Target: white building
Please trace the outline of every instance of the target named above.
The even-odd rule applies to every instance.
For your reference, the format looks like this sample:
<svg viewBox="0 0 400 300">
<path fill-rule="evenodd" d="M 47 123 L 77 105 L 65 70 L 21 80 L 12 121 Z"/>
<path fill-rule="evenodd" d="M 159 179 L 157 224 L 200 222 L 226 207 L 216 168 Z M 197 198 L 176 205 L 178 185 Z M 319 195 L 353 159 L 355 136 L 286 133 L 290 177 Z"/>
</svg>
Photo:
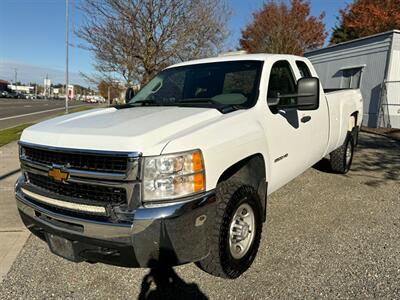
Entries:
<svg viewBox="0 0 400 300">
<path fill-rule="evenodd" d="M 305 53 L 305 56 L 309 58 L 315 67 L 324 88 L 360 88 L 364 99 L 364 106 L 363 125 L 370 127 L 387 127 L 400 128 L 400 29 L 361 38 Z"/>
<path fill-rule="evenodd" d="M 34 87 L 30 86 L 26 86 L 20 85 L 9 84 L 7 88 L 13 91 L 25 93 L 33 93 L 34 91 Z"/>
</svg>

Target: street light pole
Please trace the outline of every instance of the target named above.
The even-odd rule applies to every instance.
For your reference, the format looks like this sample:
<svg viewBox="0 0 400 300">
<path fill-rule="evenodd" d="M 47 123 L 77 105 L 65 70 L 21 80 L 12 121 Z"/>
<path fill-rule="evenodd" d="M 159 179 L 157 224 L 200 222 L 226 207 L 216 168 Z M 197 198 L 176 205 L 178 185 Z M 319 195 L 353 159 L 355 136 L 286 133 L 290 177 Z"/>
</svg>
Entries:
<svg viewBox="0 0 400 300">
<path fill-rule="evenodd" d="M 66 95 L 65 100 L 65 112 L 68 113 L 68 83 L 69 85 L 68 78 L 68 33 L 69 29 L 68 15 L 68 0 L 66 0 L 66 12 L 65 16 L 66 28 L 66 37 L 65 35 L 66 41 L 65 47 L 66 49 L 66 60 L 65 79 L 65 91 Z"/>
<path fill-rule="evenodd" d="M 15 88 L 16 93 L 17 91 L 17 68 L 14 68 L 14 76 Z"/>
</svg>

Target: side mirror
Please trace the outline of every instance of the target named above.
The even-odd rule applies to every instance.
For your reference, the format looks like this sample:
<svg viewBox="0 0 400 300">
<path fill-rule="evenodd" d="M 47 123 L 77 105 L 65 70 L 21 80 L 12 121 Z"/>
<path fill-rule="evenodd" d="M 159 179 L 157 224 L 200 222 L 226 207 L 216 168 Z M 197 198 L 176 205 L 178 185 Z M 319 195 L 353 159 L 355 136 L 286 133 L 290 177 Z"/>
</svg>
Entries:
<svg viewBox="0 0 400 300">
<path fill-rule="evenodd" d="M 125 93 L 125 102 L 127 103 L 135 96 L 135 92 L 133 88 L 131 87 L 127 88 L 127 89 Z"/>
<path fill-rule="evenodd" d="M 319 79 L 315 77 L 311 77 L 307 78 L 303 78 L 299 79 L 297 85 L 298 89 L 297 96 L 297 108 L 300 110 L 316 110 L 319 106 L 319 98 L 320 92 L 319 87 L 320 89 Z"/>
</svg>

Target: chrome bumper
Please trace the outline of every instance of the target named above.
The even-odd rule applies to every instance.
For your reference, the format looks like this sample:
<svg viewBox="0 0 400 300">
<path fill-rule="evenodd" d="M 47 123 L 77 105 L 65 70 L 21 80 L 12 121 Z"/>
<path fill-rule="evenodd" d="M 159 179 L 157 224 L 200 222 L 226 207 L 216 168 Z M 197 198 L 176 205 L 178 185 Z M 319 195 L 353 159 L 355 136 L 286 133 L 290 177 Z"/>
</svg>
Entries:
<svg viewBox="0 0 400 300">
<path fill-rule="evenodd" d="M 174 265 L 197 261 L 207 256 L 209 252 L 208 238 L 215 209 L 215 195 L 213 191 L 177 202 L 163 205 L 151 206 L 141 206 L 125 214 L 124 222 L 119 223 L 103 222 L 87 219 L 63 215 L 49 210 L 34 203 L 20 190 L 24 178 L 20 178 L 16 185 L 16 193 L 17 205 L 22 219 L 28 229 L 44 240 L 49 233 L 66 238 L 76 244 L 79 254 L 80 262 L 85 260 L 130 267 L 150 267 L 158 263 Z"/>
</svg>

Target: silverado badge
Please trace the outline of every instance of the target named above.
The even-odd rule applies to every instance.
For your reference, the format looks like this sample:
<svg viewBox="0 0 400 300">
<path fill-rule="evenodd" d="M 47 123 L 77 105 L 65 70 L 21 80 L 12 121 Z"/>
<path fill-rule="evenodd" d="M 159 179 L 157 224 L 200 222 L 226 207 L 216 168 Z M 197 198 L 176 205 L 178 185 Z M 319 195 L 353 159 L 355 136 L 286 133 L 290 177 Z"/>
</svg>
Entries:
<svg viewBox="0 0 400 300">
<path fill-rule="evenodd" d="M 48 175 L 50 177 L 56 181 L 58 181 L 62 182 L 68 180 L 69 176 L 69 174 L 68 172 L 64 172 L 60 169 L 56 168 L 51 168 L 53 169 L 49 170 Z"/>
</svg>

